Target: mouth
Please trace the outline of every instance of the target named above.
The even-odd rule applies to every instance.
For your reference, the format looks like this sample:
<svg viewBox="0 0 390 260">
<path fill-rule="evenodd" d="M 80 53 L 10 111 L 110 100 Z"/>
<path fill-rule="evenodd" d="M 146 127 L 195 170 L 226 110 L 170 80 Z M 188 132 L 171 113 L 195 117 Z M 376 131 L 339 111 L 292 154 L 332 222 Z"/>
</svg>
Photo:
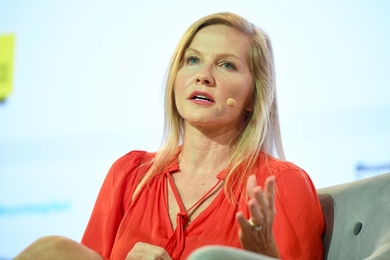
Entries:
<svg viewBox="0 0 390 260">
<path fill-rule="evenodd" d="M 199 101 L 204 101 L 208 102 L 213 103 L 214 101 L 212 97 L 206 93 L 201 93 L 197 92 L 199 93 L 193 92 L 195 93 L 192 93 L 189 99 Z"/>
<path fill-rule="evenodd" d="M 205 96 L 199 95 L 197 95 L 193 97 L 190 99 L 195 100 L 201 100 L 211 102 L 213 101 Z"/>
</svg>

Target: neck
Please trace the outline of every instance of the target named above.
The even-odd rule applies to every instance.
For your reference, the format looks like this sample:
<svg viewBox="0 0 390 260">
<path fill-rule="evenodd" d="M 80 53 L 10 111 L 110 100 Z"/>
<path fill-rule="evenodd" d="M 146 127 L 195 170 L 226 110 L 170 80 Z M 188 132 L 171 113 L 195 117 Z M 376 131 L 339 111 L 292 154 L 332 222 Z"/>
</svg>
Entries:
<svg viewBox="0 0 390 260">
<path fill-rule="evenodd" d="M 237 131 L 231 131 L 211 132 L 206 133 L 203 131 L 196 128 L 189 127 L 185 129 L 185 135 L 183 141 L 182 149 L 179 157 L 179 161 L 181 169 L 185 169 L 192 174 L 201 175 L 207 174 L 208 175 L 215 175 L 227 167 L 230 151 L 230 145 Z"/>
</svg>

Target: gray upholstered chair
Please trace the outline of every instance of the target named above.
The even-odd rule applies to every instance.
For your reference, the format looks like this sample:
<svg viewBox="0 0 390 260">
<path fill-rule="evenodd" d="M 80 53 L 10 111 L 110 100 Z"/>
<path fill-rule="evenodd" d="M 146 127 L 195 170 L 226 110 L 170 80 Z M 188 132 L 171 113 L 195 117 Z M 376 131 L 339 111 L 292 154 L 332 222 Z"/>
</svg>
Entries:
<svg viewBox="0 0 390 260">
<path fill-rule="evenodd" d="M 390 260 L 390 173 L 388 173 L 364 179 L 343 184 L 320 189 L 317 191 L 321 204 L 326 224 L 326 231 L 323 239 L 324 245 L 324 259 L 333 260 L 337 260 L 341 259 L 345 260 L 378 259 Z M 254 254 L 250 252 L 226 247 L 216 246 L 209 246 L 197 250 L 190 256 L 189 260 L 203 260 L 220 259 L 233 260 L 237 259 L 250 260 L 271 260 L 275 258 Z"/>
<path fill-rule="evenodd" d="M 323 239 L 325 248 L 324 259 L 390 259 L 390 173 L 387 173 L 356 181 L 326 188 L 319 189 L 318 194 L 322 207 L 326 223 L 326 232 Z"/>
</svg>

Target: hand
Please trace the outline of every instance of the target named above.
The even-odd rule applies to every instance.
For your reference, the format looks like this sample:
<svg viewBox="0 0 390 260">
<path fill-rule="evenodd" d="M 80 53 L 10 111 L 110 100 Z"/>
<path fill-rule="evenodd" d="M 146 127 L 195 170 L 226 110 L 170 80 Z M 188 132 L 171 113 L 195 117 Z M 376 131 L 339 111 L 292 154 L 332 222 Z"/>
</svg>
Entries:
<svg viewBox="0 0 390 260">
<path fill-rule="evenodd" d="M 134 245 L 133 249 L 129 252 L 126 258 L 126 260 L 140 260 L 144 259 L 153 260 L 172 260 L 172 259 L 164 248 L 145 243 L 141 242 L 139 242 Z"/>
<path fill-rule="evenodd" d="M 239 237 L 242 247 L 247 250 L 266 255 L 275 257 L 279 257 L 277 246 L 274 237 L 272 228 L 276 212 L 274 204 L 275 190 L 274 191 L 275 181 L 275 177 L 271 176 L 266 179 L 265 184 L 264 193 L 261 188 L 261 187 L 256 184 L 256 175 L 250 175 L 247 181 L 246 191 L 249 199 L 247 203 L 250 215 L 250 220 L 246 219 L 242 212 L 236 213 L 236 218 L 240 226 Z"/>
</svg>

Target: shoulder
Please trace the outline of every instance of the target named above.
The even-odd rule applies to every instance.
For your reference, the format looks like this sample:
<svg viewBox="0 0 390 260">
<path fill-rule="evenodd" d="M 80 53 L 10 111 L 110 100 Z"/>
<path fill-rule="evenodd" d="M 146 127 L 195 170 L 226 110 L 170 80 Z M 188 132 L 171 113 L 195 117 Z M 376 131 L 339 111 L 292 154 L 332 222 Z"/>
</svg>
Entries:
<svg viewBox="0 0 390 260">
<path fill-rule="evenodd" d="M 134 150 L 122 156 L 113 163 L 112 168 L 116 169 L 120 168 L 122 168 L 120 169 L 137 167 L 144 163 L 146 163 L 150 161 L 154 158 L 155 154 L 156 153 L 151 153 L 146 151 L 140 150 Z"/>
<path fill-rule="evenodd" d="M 302 179 L 310 178 L 309 176 L 304 169 L 291 162 L 278 159 L 266 154 L 262 154 L 260 160 L 260 168 L 264 173 L 264 171 L 270 173 L 267 175 L 273 175 L 278 179 L 285 179 L 297 178 L 299 179 L 304 178 Z"/>
<path fill-rule="evenodd" d="M 122 207 L 125 208 L 129 205 L 129 202 L 134 191 L 146 171 L 147 171 L 149 163 L 154 157 L 155 154 L 144 151 L 134 150 L 124 155 L 115 161 L 111 167 L 105 179 L 101 189 L 101 194 L 104 194 L 105 197 L 115 197 L 118 201 L 122 200 Z"/>
<path fill-rule="evenodd" d="M 306 171 L 300 167 L 293 163 L 288 161 L 284 161 L 264 154 L 261 161 L 261 171 L 268 176 L 272 175 L 275 176 L 276 182 L 276 186 L 281 194 L 287 194 L 291 194 L 290 195 L 294 193 L 299 194 L 309 193 L 313 195 L 317 192 L 316 191 L 314 185 L 310 177 Z"/>
<path fill-rule="evenodd" d="M 138 176 L 145 172 L 147 169 L 143 170 L 148 164 L 148 162 L 151 162 L 155 155 L 155 153 L 151 153 L 146 151 L 138 150 L 134 150 L 117 159 L 112 165 L 110 169 L 106 178 L 114 182 L 126 182 L 130 177 L 134 179 Z"/>
</svg>

